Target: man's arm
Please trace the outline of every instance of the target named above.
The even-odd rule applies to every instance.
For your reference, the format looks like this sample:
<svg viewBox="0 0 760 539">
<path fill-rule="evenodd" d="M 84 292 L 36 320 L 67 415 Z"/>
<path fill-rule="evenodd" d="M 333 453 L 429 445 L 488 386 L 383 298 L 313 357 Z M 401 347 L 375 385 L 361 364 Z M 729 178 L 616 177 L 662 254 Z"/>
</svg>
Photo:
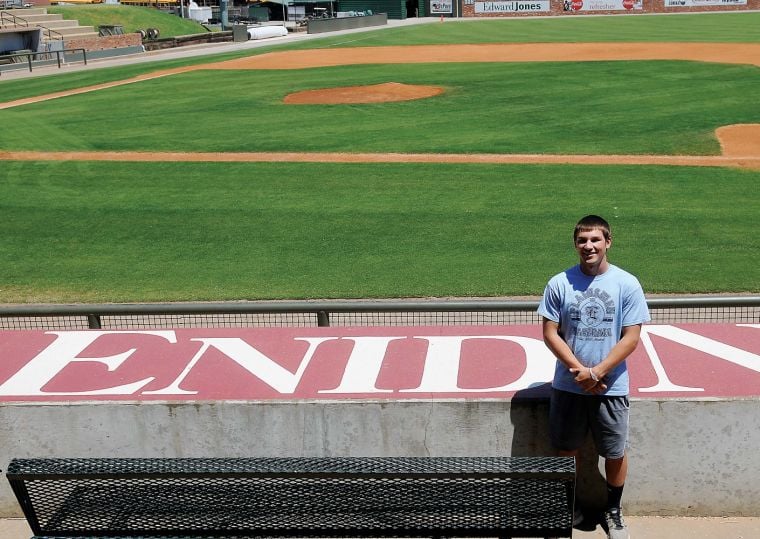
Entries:
<svg viewBox="0 0 760 539">
<path fill-rule="evenodd" d="M 622 329 L 621 339 L 613 348 L 605 359 L 593 368 L 593 377 L 591 370 L 583 365 L 575 356 L 570 348 L 559 333 L 559 324 L 544 317 L 543 322 L 543 338 L 546 345 L 559 361 L 565 365 L 575 376 L 574 381 L 586 392 L 597 394 L 603 393 L 608 388 L 603 378 L 629 356 L 635 349 L 639 341 L 641 325 L 626 326 Z"/>
<path fill-rule="evenodd" d="M 623 327 L 621 334 L 621 338 L 603 361 L 593 367 L 593 374 L 591 369 L 582 366 L 580 369 L 572 368 L 569 370 L 575 374 L 575 382 L 579 384 L 585 391 L 597 394 L 602 393 L 608 388 L 604 382 L 605 376 L 626 359 L 635 349 L 638 344 L 641 328 L 641 324 Z M 598 380 L 598 382 L 593 381 L 595 376 Z"/>
<path fill-rule="evenodd" d="M 583 368 L 582 364 L 574 355 L 572 351 L 560 334 L 558 323 L 544 317 L 543 320 L 543 339 L 545 344 L 558 360 L 564 364 L 568 369 L 577 368 Z"/>
<path fill-rule="evenodd" d="M 622 328 L 620 341 L 615 345 L 605 359 L 593 368 L 594 372 L 599 379 L 603 378 L 616 367 L 621 363 L 634 351 L 638 344 L 640 338 L 641 328 L 641 323 L 636 325 L 626 326 Z"/>
</svg>

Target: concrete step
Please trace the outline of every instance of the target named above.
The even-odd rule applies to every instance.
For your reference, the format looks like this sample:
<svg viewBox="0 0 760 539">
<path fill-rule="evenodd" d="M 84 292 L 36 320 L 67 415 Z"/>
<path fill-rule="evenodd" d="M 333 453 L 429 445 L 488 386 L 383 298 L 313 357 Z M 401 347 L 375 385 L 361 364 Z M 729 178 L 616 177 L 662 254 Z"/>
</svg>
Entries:
<svg viewBox="0 0 760 539">
<path fill-rule="evenodd" d="M 55 21 L 40 21 L 30 22 L 28 26 L 42 26 L 46 28 L 65 28 L 69 26 L 77 26 L 78 22 L 76 21 L 68 21 L 62 19 Z"/>
<path fill-rule="evenodd" d="M 9 13 L 19 17 L 25 17 L 28 15 L 32 15 L 47 14 L 46 8 L 12 8 L 8 9 L 0 9 L 0 11 Z"/>
<path fill-rule="evenodd" d="M 88 32 L 95 32 L 94 27 L 90 26 L 84 27 L 79 25 L 77 21 L 73 20 L 59 20 L 55 21 L 49 21 L 35 23 L 31 23 L 28 25 L 21 24 L 11 25 L 6 25 L 1 28 L 6 29 L 18 29 L 39 27 L 50 30 L 56 33 L 67 35 L 71 33 Z"/>
<path fill-rule="evenodd" d="M 63 20 L 63 15 L 59 14 L 38 14 L 32 15 L 12 13 L 14 15 L 15 19 L 22 22 L 26 22 L 30 24 L 43 24 L 49 21 L 58 21 Z M 6 15 L 6 19 L 8 18 Z"/>
<path fill-rule="evenodd" d="M 51 28 L 54 34 L 61 34 L 65 38 L 69 36 L 74 35 L 85 33 L 93 33 L 97 35 L 99 33 L 91 26 L 67 26 L 69 27 Z"/>
<path fill-rule="evenodd" d="M 66 24 L 55 24 L 50 26 L 41 24 L 34 24 L 26 25 L 22 24 L 12 25 L 6 25 L 2 26 L 2 30 L 12 30 L 21 29 L 38 28 L 49 29 L 55 31 L 60 31 L 60 29 L 73 28 L 78 28 L 78 27 L 75 21 L 66 21 Z"/>
<path fill-rule="evenodd" d="M 46 8 L 29 8 L 27 9 L 19 9 L 1 10 L 11 14 L 18 18 L 17 25 L 9 24 L 7 16 L 2 27 L 4 29 L 22 28 L 27 26 L 37 26 L 50 30 L 50 33 L 43 31 L 43 41 L 51 41 L 98 37 L 100 32 L 91 26 L 80 26 L 77 20 L 64 20 L 61 14 L 48 14 Z"/>
</svg>

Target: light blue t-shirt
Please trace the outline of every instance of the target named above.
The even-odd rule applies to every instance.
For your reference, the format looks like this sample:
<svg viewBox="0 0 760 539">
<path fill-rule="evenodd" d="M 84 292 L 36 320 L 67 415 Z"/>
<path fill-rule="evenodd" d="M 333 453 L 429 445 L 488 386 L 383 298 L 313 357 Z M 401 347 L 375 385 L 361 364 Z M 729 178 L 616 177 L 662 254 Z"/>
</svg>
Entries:
<svg viewBox="0 0 760 539">
<path fill-rule="evenodd" d="M 577 265 L 551 278 L 546 287 L 538 311 L 540 315 L 559 324 L 559 333 L 582 364 L 590 368 L 600 363 L 620 339 L 623 327 L 640 324 L 651 320 L 641 285 L 634 276 L 612 264 L 603 274 L 595 276 L 585 275 Z M 629 380 L 625 360 L 608 374 L 605 380 L 608 387 L 605 395 L 627 395 L 629 391 Z M 584 394 L 583 390 L 574 382 L 574 376 L 558 359 L 552 387 L 561 390 Z"/>
</svg>

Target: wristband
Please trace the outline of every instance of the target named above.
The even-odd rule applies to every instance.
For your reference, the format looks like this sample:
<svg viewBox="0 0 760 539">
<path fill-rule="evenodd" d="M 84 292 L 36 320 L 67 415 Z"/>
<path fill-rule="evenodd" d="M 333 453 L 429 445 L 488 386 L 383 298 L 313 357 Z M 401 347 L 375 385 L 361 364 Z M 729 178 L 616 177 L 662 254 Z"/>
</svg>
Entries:
<svg viewBox="0 0 760 539">
<path fill-rule="evenodd" d="M 596 375 L 591 367 L 588 368 L 588 369 L 591 379 L 595 382 L 599 382 L 599 379 L 597 375 Z"/>
</svg>

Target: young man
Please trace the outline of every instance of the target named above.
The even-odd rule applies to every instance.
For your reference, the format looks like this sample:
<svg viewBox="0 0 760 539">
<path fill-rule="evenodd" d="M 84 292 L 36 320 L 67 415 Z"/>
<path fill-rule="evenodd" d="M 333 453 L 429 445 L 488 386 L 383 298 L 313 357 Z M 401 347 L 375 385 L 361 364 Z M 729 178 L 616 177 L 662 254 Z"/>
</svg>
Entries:
<svg viewBox="0 0 760 539">
<path fill-rule="evenodd" d="M 579 258 L 579 264 L 553 277 L 546 287 L 538 312 L 543 318 L 543 341 L 557 358 L 550 407 L 550 434 L 552 443 L 562 456 L 576 456 L 590 429 L 598 454 L 604 458 L 608 497 L 604 516 L 610 539 L 628 539 L 628 533 L 622 517 L 620 505 L 628 464 L 626 453 L 629 411 L 629 383 L 625 360 L 637 347 L 642 323 L 651 320 L 641 286 L 634 276 L 608 262 L 607 252 L 613 242 L 609 224 L 600 216 L 590 215 L 581 219 L 575 227 L 574 242 Z"/>
</svg>

